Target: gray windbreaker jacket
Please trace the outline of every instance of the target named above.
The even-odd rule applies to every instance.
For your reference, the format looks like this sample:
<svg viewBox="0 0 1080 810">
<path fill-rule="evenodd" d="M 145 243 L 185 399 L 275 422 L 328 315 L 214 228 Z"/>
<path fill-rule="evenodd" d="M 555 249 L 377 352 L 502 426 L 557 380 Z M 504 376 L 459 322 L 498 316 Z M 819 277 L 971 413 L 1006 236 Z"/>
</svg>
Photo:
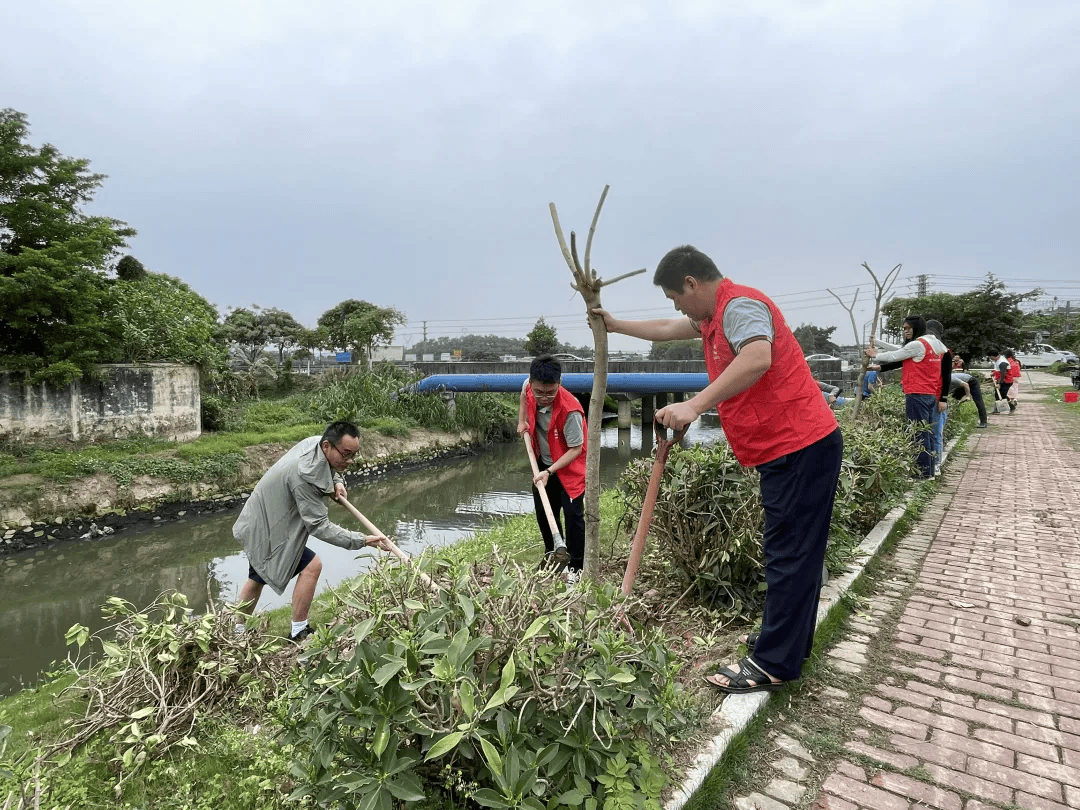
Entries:
<svg viewBox="0 0 1080 810">
<path fill-rule="evenodd" d="M 333 495 L 335 482 L 344 480 L 330 466 L 320 448 L 320 436 L 313 436 L 299 442 L 271 467 L 257 484 L 233 527 L 233 535 L 243 546 L 250 564 L 277 594 L 282 594 L 295 571 L 309 536 L 351 550 L 364 548 L 367 535 L 345 529 L 329 521 L 325 497 Z"/>
</svg>

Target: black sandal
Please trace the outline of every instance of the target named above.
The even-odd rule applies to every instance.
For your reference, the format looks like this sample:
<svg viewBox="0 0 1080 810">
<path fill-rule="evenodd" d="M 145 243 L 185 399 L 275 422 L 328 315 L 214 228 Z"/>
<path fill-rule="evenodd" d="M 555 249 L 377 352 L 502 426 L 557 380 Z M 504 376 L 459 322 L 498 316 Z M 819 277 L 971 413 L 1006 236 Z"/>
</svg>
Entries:
<svg viewBox="0 0 1080 810">
<path fill-rule="evenodd" d="M 740 643 L 744 644 L 751 652 L 753 650 L 760 636 L 758 632 L 748 633 L 745 641 L 740 640 Z"/>
<path fill-rule="evenodd" d="M 711 686 L 727 694 L 740 694 L 764 691 L 775 691 L 787 685 L 785 681 L 773 682 L 768 674 L 757 665 L 748 656 L 738 661 L 737 670 L 723 668 L 713 675 L 705 677 L 706 682 Z M 719 684 L 712 680 L 717 675 L 722 676 L 728 679 L 729 683 L 724 685 Z"/>
</svg>

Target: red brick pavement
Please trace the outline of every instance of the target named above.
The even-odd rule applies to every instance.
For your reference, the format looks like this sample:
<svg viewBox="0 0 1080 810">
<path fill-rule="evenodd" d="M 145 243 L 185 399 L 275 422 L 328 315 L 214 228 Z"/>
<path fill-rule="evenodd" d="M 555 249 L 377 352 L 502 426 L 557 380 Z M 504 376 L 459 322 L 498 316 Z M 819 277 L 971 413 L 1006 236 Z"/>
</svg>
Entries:
<svg viewBox="0 0 1080 810">
<path fill-rule="evenodd" d="M 1025 401 L 1014 415 L 992 416 L 990 429 L 973 432 L 963 460 L 949 473 L 932 506 L 899 549 L 929 545 L 885 649 L 885 661 L 897 675 L 863 695 L 859 715 L 863 723 L 846 747 L 858 760 L 840 762 L 822 784 L 814 806 L 860 810 L 951 810 L 1080 808 L 1080 453 L 1061 438 L 1068 428 L 1051 406 Z"/>
</svg>

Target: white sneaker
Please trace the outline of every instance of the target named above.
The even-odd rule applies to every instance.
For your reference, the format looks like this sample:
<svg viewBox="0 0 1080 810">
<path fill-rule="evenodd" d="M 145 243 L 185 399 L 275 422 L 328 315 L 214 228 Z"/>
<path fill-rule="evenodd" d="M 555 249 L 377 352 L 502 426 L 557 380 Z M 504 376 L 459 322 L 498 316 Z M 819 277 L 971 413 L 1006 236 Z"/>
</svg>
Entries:
<svg viewBox="0 0 1080 810">
<path fill-rule="evenodd" d="M 935 464 L 934 475 L 936 477 L 941 475 L 941 468 L 940 464 L 936 465 Z"/>
<path fill-rule="evenodd" d="M 566 574 L 566 580 L 568 585 L 573 586 L 577 584 L 580 580 L 580 571 L 572 569 L 567 569 Z"/>
</svg>

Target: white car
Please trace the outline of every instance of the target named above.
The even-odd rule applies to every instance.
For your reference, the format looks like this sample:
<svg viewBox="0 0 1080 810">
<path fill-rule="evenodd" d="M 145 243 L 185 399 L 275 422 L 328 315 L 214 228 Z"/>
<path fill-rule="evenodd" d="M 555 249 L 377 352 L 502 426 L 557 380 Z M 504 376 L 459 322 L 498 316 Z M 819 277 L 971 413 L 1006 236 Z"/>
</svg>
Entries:
<svg viewBox="0 0 1080 810">
<path fill-rule="evenodd" d="M 1025 349 L 1014 351 L 1015 357 L 1023 367 L 1048 367 L 1056 362 L 1071 364 L 1078 364 L 1078 358 L 1076 354 L 1070 351 L 1059 350 L 1048 344 L 1035 344 Z"/>
<path fill-rule="evenodd" d="M 826 354 L 819 354 L 821 353 L 809 355 L 804 358 L 808 361 L 831 360 L 840 360 L 841 358 Z"/>
</svg>

